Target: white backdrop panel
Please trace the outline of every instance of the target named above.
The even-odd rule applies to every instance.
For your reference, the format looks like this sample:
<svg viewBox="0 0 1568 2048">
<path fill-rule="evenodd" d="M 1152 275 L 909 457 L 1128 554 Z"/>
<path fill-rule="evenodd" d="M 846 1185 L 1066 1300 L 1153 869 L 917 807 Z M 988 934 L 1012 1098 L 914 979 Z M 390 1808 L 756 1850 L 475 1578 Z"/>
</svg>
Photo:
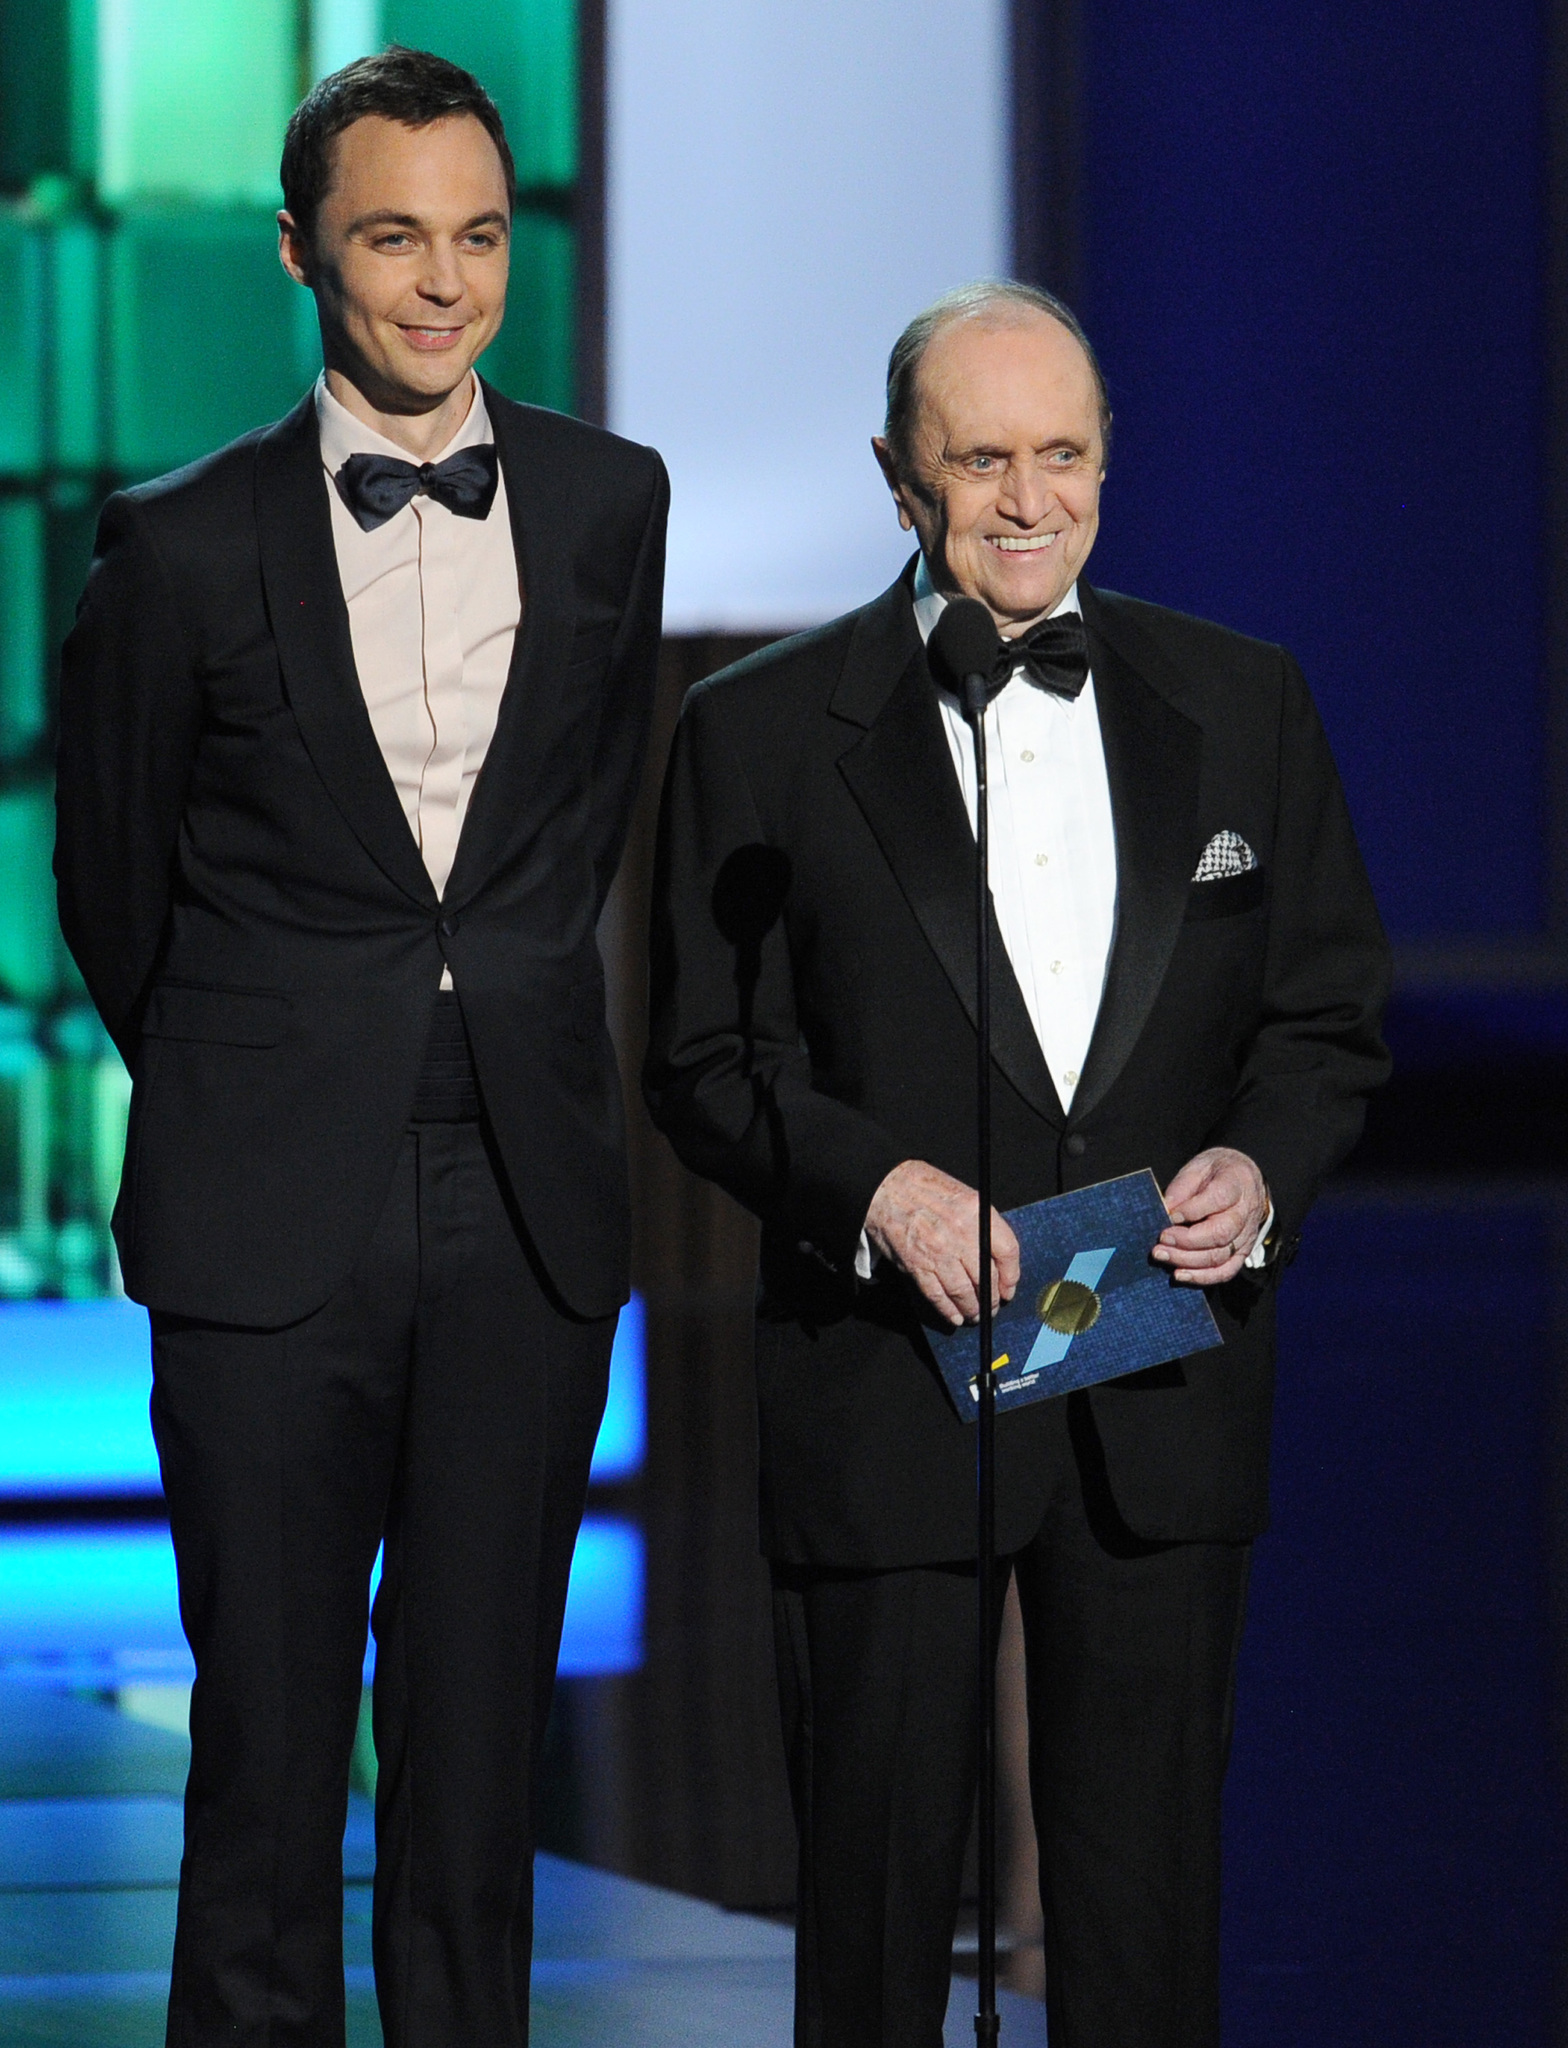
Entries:
<svg viewBox="0 0 1568 2048">
<path fill-rule="evenodd" d="M 886 354 L 904 321 L 947 287 L 1007 268 L 1007 56 L 1004 0 L 608 0 L 608 385 L 610 425 L 664 453 L 673 479 L 666 617 L 668 631 L 786 628 L 817 622 L 863 602 L 890 581 L 909 551 L 868 447 L 881 422 Z"/>
</svg>

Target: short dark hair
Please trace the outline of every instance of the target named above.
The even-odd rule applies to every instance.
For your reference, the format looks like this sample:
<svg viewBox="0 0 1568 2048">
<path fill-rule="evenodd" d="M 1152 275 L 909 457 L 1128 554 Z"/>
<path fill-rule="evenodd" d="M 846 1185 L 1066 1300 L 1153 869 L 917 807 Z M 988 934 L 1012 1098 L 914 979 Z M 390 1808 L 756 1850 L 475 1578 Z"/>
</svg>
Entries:
<svg viewBox="0 0 1568 2048">
<path fill-rule="evenodd" d="M 960 319 L 982 318 L 994 308 L 1021 307 L 1041 312 L 1061 324 L 1083 348 L 1093 375 L 1097 393 L 1103 460 L 1109 453 L 1111 417 L 1105 378 L 1092 346 L 1077 317 L 1063 301 L 1042 288 L 1008 279 L 993 279 L 961 286 L 943 295 L 911 320 L 895 343 L 889 359 L 884 434 L 899 474 L 909 473 L 918 396 L 918 370 L 925 351 L 940 330 Z"/>
<path fill-rule="evenodd" d="M 393 44 L 381 53 L 360 58 L 320 81 L 294 111 L 286 132 L 280 170 L 285 207 L 307 241 L 313 232 L 317 213 L 332 183 L 332 144 L 337 136 L 361 118 L 377 115 L 416 129 L 453 116 L 471 115 L 485 127 L 499 153 L 506 185 L 509 212 L 516 209 L 516 171 L 499 110 L 487 92 L 469 72 L 432 53 Z"/>
</svg>

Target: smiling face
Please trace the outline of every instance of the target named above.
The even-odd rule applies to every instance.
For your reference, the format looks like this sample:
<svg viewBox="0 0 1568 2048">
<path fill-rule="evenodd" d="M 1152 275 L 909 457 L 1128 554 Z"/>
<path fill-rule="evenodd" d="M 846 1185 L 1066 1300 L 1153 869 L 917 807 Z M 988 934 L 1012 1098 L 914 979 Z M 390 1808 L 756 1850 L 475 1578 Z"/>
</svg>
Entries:
<svg viewBox="0 0 1568 2048">
<path fill-rule="evenodd" d="M 353 122 L 334 140 L 331 184 L 307 238 L 287 213 L 279 214 L 281 256 L 286 270 L 316 293 L 329 386 L 350 409 L 417 453 L 441 444 L 461 422 L 469 402 L 468 372 L 502 324 L 508 275 L 509 219 L 505 178 L 496 146 L 478 119 L 462 114 L 415 129 L 375 115 Z"/>
<path fill-rule="evenodd" d="M 1088 358 L 1068 330 L 1044 312 L 1007 310 L 956 319 L 938 330 L 920 359 L 910 458 L 902 475 L 885 440 L 873 443 L 906 529 L 916 531 L 938 589 L 983 601 L 1005 635 L 1020 632 L 1051 611 L 1071 587 L 1088 556 L 1097 531 L 1104 453 L 1096 382 Z"/>
</svg>

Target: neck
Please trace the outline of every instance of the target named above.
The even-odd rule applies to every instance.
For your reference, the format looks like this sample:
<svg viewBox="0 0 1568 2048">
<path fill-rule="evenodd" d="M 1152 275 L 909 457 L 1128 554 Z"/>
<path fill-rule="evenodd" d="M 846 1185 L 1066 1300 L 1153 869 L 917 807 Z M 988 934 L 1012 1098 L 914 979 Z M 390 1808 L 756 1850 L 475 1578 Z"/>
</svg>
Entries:
<svg viewBox="0 0 1568 2048">
<path fill-rule="evenodd" d="M 999 636 L 1004 640 L 1010 640 L 1024 636 L 1050 616 L 1054 608 L 1054 603 L 1045 607 L 1028 618 L 1022 619 L 999 615 L 993 610 L 992 616 L 998 627 Z"/>
<path fill-rule="evenodd" d="M 435 402 L 428 412 L 383 411 L 341 370 L 329 365 L 324 372 L 329 393 L 352 415 L 421 462 L 431 460 L 445 448 L 466 420 L 477 388 L 473 371 L 468 372 L 454 390 Z"/>
<path fill-rule="evenodd" d="M 928 586 L 950 601 L 978 594 L 963 590 L 947 564 L 945 549 L 945 526 L 940 526 L 928 536 L 922 533 L 921 566 Z M 1023 636 L 1048 617 L 1066 595 L 1065 591 L 1034 613 L 1023 618 L 1001 611 L 982 598 L 1002 640 L 1007 641 Z M 921 580 L 917 572 L 917 591 Z"/>
</svg>

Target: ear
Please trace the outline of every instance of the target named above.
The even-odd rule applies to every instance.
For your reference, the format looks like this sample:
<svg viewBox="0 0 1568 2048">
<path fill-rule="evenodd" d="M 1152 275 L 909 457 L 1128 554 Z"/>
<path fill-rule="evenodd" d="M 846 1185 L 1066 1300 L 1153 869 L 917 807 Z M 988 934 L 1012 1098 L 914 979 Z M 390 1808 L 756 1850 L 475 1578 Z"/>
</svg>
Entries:
<svg viewBox="0 0 1568 2048">
<path fill-rule="evenodd" d="M 905 487 L 899 474 L 894 456 L 884 436 L 873 436 L 871 444 L 876 459 L 897 507 L 901 527 L 906 531 L 914 531 L 914 522 L 908 507 Z"/>
<path fill-rule="evenodd" d="M 309 244 L 291 215 L 285 210 L 279 210 L 276 216 L 279 234 L 279 256 L 283 269 L 299 284 L 311 289 L 314 282 Z"/>
</svg>

